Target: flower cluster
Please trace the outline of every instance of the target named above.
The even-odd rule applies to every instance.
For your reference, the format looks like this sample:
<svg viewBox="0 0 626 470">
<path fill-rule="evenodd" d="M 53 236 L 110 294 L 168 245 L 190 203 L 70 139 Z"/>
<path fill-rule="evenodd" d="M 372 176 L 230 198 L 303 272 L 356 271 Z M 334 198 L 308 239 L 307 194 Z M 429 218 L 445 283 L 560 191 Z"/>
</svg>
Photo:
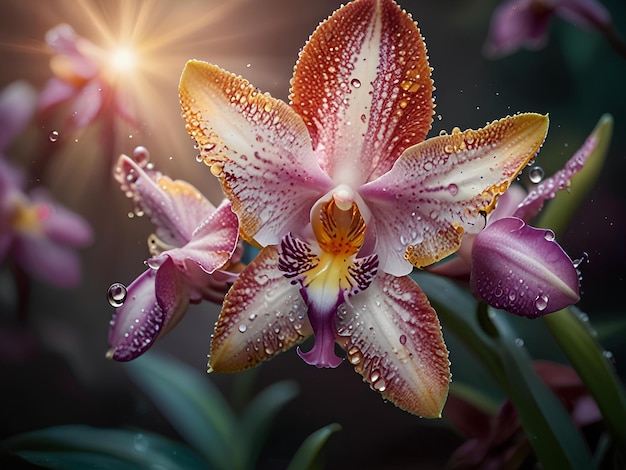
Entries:
<svg viewBox="0 0 626 470">
<path fill-rule="evenodd" d="M 157 225 L 157 234 L 151 237 L 149 267 L 128 289 L 128 299 L 116 310 L 111 327 L 109 356 L 120 361 L 137 357 L 181 318 L 189 303 L 203 299 L 223 302 L 212 341 L 208 370 L 231 373 L 249 368 L 313 337 L 312 347 L 300 346 L 297 351 L 304 361 L 318 367 L 336 367 L 345 360 L 334 352 L 336 344 L 344 350 L 346 359 L 372 388 L 401 408 L 423 417 L 440 417 L 450 382 L 449 360 L 437 314 L 410 274 L 414 268 L 428 268 L 458 251 L 458 260 L 431 269 L 442 274 L 465 272 L 474 293 L 491 305 L 527 317 L 537 317 L 575 303 L 580 298 L 577 268 L 548 231 L 525 224 L 579 168 L 594 144 L 592 139 L 562 172 L 536 188 L 521 202 L 511 203 L 511 184 L 535 157 L 547 134 L 548 116 L 530 113 L 508 116 L 477 130 L 455 130 L 427 139 L 434 112 L 433 83 L 425 45 L 415 21 L 392 0 L 358 0 L 341 8 L 319 26 L 301 52 L 292 77 L 289 104 L 261 92 L 246 80 L 209 63 L 189 60 L 181 77 L 179 91 L 186 128 L 196 142 L 201 158 L 219 181 L 228 200 L 215 210 L 193 187 L 154 172 L 140 148 L 133 159 L 122 155 L 114 173 L 122 188 Z M 261 251 L 245 268 L 238 263 L 237 234 Z"/>
</svg>

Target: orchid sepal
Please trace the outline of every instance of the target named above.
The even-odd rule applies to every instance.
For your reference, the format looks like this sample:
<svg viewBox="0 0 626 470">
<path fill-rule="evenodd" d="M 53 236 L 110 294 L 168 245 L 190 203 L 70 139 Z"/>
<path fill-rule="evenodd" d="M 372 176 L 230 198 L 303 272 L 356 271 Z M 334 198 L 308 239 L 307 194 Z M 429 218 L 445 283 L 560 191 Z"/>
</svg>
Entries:
<svg viewBox="0 0 626 470">
<path fill-rule="evenodd" d="M 312 334 L 312 329 L 306 315 L 307 307 L 300 293 L 300 286 L 285 277 L 278 267 L 279 255 L 275 245 L 263 249 L 239 276 L 225 297 L 221 313 L 213 334 L 209 359 L 209 371 L 233 373 L 250 368 L 303 341 Z"/>
<path fill-rule="evenodd" d="M 406 411 L 419 416 L 433 418 L 439 417 L 447 396 L 450 379 L 448 352 L 445 346 L 436 313 L 417 284 L 408 277 L 397 277 L 380 273 L 369 288 L 351 298 L 339 308 L 337 315 L 337 341 L 346 351 L 348 360 L 373 390 L 378 391 L 383 397 Z"/>
</svg>

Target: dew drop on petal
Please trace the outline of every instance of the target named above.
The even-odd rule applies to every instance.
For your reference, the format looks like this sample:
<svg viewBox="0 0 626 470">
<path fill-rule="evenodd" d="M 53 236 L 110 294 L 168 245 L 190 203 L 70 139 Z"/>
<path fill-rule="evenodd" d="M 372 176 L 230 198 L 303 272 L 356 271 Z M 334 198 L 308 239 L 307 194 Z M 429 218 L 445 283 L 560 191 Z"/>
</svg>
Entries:
<svg viewBox="0 0 626 470">
<path fill-rule="evenodd" d="M 543 294 L 536 297 L 534 302 L 535 308 L 539 311 L 543 311 L 547 308 L 548 302 L 548 297 L 544 294 Z"/>
<path fill-rule="evenodd" d="M 59 138 L 59 132 L 55 130 L 54 130 L 49 133 L 49 140 L 52 142 L 56 142 Z"/>
<path fill-rule="evenodd" d="M 407 341 L 407 339 L 406 335 L 401 335 L 399 338 L 399 342 L 403 345 L 405 345 Z"/>
<path fill-rule="evenodd" d="M 544 232 L 544 236 L 545 240 L 549 241 L 553 241 L 555 239 L 555 235 L 552 231 L 548 230 Z"/>
<path fill-rule="evenodd" d="M 536 184 L 542 181 L 542 180 L 544 176 L 544 169 L 538 166 L 533 166 L 530 170 L 528 174 L 529 179 L 532 183 Z"/>
<path fill-rule="evenodd" d="M 350 81 L 351 85 L 355 88 L 360 88 L 361 84 L 360 80 L 356 78 L 355 78 Z"/>
<path fill-rule="evenodd" d="M 116 308 L 121 307 L 126 299 L 127 295 L 127 290 L 125 286 L 121 283 L 114 283 L 109 287 L 107 295 L 108 301 L 111 306 Z"/>
<path fill-rule="evenodd" d="M 139 166 L 143 168 L 147 166 L 149 162 L 150 158 L 150 154 L 147 148 L 143 146 L 137 146 L 133 151 L 133 159 L 137 164 Z"/>
<path fill-rule="evenodd" d="M 247 326 L 244 324 L 240 324 L 238 328 L 238 330 L 242 333 L 243 333 L 247 330 Z"/>
</svg>

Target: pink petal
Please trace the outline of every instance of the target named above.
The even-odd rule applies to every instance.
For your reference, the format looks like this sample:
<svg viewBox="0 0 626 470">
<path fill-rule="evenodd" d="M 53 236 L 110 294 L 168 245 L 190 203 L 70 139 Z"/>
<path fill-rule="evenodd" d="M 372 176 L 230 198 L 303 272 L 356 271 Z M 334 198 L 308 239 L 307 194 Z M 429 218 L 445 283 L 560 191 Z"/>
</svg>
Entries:
<svg viewBox="0 0 626 470">
<path fill-rule="evenodd" d="M 193 233 L 190 241 L 182 247 L 168 250 L 167 254 L 181 270 L 185 269 L 185 264 L 187 260 L 194 262 L 205 272 L 210 274 L 225 265 L 231 257 L 237 247 L 238 237 L 238 223 L 237 218 L 231 209 L 230 202 L 226 200 L 200 224 Z"/>
<path fill-rule="evenodd" d="M 372 212 L 373 228 L 378 236 L 375 251 L 379 256 L 382 271 L 399 276 L 407 274 L 412 270 L 411 262 L 416 267 L 427 266 L 456 251 L 460 245 L 463 232 L 476 233 L 484 227 L 486 214 L 493 210 L 498 198 L 537 152 L 547 133 L 548 117 L 535 114 L 521 114 L 496 121 L 479 130 L 456 131 L 449 135 L 438 136 L 407 149 L 388 173 L 361 188 L 360 193 Z"/>
<path fill-rule="evenodd" d="M 90 80 L 83 88 L 78 91 L 75 99 L 69 108 L 71 115 L 71 120 L 76 127 L 80 129 L 87 127 L 94 121 L 102 110 L 104 105 L 103 86 L 99 80 Z"/>
<path fill-rule="evenodd" d="M 38 110 L 40 112 L 45 112 L 54 107 L 69 100 L 76 95 L 77 95 L 78 91 L 74 85 L 55 77 L 51 77 L 46 84 L 39 97 Z"/>
<path fill-rule="evenodd" d="M 53 201 L 50 194 L 43 188 L 37 188 L 29 192 L 34 205 L 38 206 L 39 219 L 42 227 L 47 237 L 54 241 L 64 244 L 80 247 L 86 246 L 92 242 L 93 238 L 93 231 L 90 225 L 84 218 Z"/>
<path fill-rule="evenodd" d="M 263 246 L 277 244 L 288 231 L 298 230 L 308 224 L 310 210 L 319 197 L 330 190 L 334 185 L 318 166 L 307 129 L 299 116 L 287 104 L 261 93 L 245 80 L 210 64 L 198 61 L 189 61 L 181 77 L 179 92 L 188 132 L 197 142 L 205 162 L 210 165 L 212 173 L 219 177 L 224 191 L 233 204 L 233 211 L 238 215 L 243 235 Z"/>
<path fill-rule="evenodd" d="M 26 234 L 17 237 L 12 247 L 12 255 L 28 273 L 39 280 L 59 288 L 72 288 L 77 286 L 81 279 L 81 265 L 80 258 L 74 250 L 59 244 L 44 236 Z"/>
<path fill-rule="evenodd" d="M 598 143 L 596 132 L 593 132 L 586 140 L 583 145 L 565 165 L 564 168 L 556 173 L 551 177 L 544 180 L 531 191 L 521 202 L 513 214 L 513 216 L 527 221 L 539 213 L 545 201 L 555 197 L 557 191 L 568 187 L 572 178 L 577 172 L 581 170 L 589 157 L 595 149 Z"/>
<path fill-rule="evenodd" d="M 594 28 L 602 30 L 610 26 L 612 21 L 610 13 L 601 2 L 594 0 L 561 0 L 555 9 L 556 14 L 578 27 L 583 27 L 589 29 Z"/>
<path fill-rule="evenodd" d="M 3 153 L 14 139 L 27 127 L 31 120 L 35 111 L 37 96 L 35 90 L 25 82 L 21 81 L 16 81 L 6 86 L 0 93 L 0 153 Z"/>
<path fill-rule="evenodd" d="M 488 39 L 485 45 L 485 54 L 493 58 L 498 58 L 512 53 L 523 46 L 531 49 L 539 49 L 547 43 L 549 22 L 554 13 L 554 9 L 547 6 L 543 8 L 532 7 L 535 0 L 509 0 L 503 2 L 494 10 L 491 20 Z"/>
<path fill-rule="evenodd" d="M 109 350 L 106 357 L 119 361 L 129 361 L 143 354 L 162 335 L 174 326 L 183 316 L 188 306 L 189 300 L 184 287 L 177 278 L 176 272 L 171 261 L 165 261 L 159 270 L 148 269 L 128 286 L 126 299 L 121 307 L 116 308 L 110 323 L 109 336 Z M 161 300 L 157 302 L 157 292 Z M 161 278 L 158 282 L 157 277 Z"/>
<path fill-rule="evenodd" d="M 338 335 L 337 340 L 347 352 L 348 359 L 373 389 L 380 392 L 383 397 L 408 412 L 425 417 L 441 417 L 441 412 L 447 396 L 450 377 L 448 354 L 442 338 L 441 328 L 436 314 L 430 305 L 425 295 L 414 281 L 408 277 L 395 277 L 381 273 L 368 289 L 353 297 L 340 308 L 337 318 Z"/>
<path fill-rule="evenodd" d="M 173 181 L 169 178 L 158 173 L 149 174 L 136 162 L 123 154 L 119 159 L 113 174 L 120 184 L 122 191 L 132 198 L 137 207 L 144 212 L 157 227 L 157 236 L 163 241 L 174 246 L 183 246 L 191 240 L 195 231 L 215 210 L 214 206 L 194 187 L 188 183 L 180 180 Z"/>
<path fill-rule="evenodd" d="M 209 364 L 209 369 L 219 372 L 235 372 L 252 367 L 299 343 L 313 333 L 306 315 L 307 307 L 299 292 L 300 286 L 287 279 L 278 268 L 278 253 L 275 246 L 264 248 L 239 276 L 226 296 L 213 336 Z"/>
<path fill-rule="evenodd" d="M 374 179 L 388 171 L 404 149 L 424 140 L 431 126 L 433 110 L 431 70 L 427 60 L 426 48 L 418 28 L 410 16 L 391 0 L 353 2 L 340 9 L 318 27 L 301 52 L 292 81 L 291 105 L 307 124 L 320 165 L 335 182 L 349 184 L 354 187 Z"/>
<path fill-rule="evenodd" d="M 527 225 L 520 219 L 510 217 L 498 220 L 488 227 L 476 237 L 473 248 L 470 287 L 491 306 L 519 315 L 533 318 L 559 310 L 575 303 L 579 300 L 579 282 L 578 275 L 571 260 L 554 239 L 554 234 L 548 230 L 534 228 Z"/>
</svg>

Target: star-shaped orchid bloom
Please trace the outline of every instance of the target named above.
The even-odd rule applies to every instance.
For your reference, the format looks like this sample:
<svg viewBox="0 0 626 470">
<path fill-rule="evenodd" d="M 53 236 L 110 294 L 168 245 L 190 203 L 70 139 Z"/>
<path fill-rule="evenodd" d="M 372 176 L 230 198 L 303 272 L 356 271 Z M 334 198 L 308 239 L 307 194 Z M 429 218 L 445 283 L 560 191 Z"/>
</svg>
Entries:
<svg viewBox="0 0 626 470">
<path fill-rule="evenodd" d="M 112 286 L 111 300 L 120 304 L 115 310 L 110 325 L 108 358 L 120 361 L 132 360 L 145 352 L 154 342 L 177 324 L 185 314 L 190 302 L 197 303 L 204 299 L 218 303 L 222 301 L 225 293 L 236 277 L 241 253 L 238 243 L 238 223 L 229 201 L 225 200 L 217 209 L 194 187 L 181 180 L 174 181 L 151 168 L 147 149 L 138 146 L 133 153 L 134 160 L 122 154 L 114 171 L 115 177 L 128 197 L 132 197 L 138 210 L 144 212 L 156 226 L 156 232 L 147 239 L 151 256 L 146 262 L 148 269 L 129 285 L 126 291 L 120 286 Z"/>
<path fill-rule="evenodd" d="M 598 144 L 600 126 L 588 136 L 583 145 L 565 165 L 562 169 L 533 188 L 527 195 L 520 186 L 512 186 L 498 202 L 497 208 L 490 214 L 485 229 L 475 235 L 470 235 L 464 239 L 457 258 L 429 269 L 434 273 L 456 278 L 469 278 L 471 290 L 491 306 L 530 318 L 536 318 L 574 304 L 579 300 L 580 283 L 576 265 L 557 242 L 551 230 L 535 228 L 527 224 L 541 209 L 545 201 L 554 198 L 558 190 L 569 188 L 572 177 L 581 170 Z"/>
<path fill-rule="evenodd" d="M 118 68 L 115 62 L 116 56 L 106 52 L 96 45 L 77 34 L 69 24 L 60 24 L 48 31 L 45 40 L 55 53 L 51 60 L 51 67 L 55 76 L 48 81 L 39 98 L 39 111 L 44 113 L 64 103 L 71 103 L 72 111 L 69 121 L 72 126 L 80 129 L 88 126 L 107 108 L 136 128 L 138 123 L 135 113 L 131 106 L 130 97 L 123 94 L 121 89 L 116 82 L 116 72 Z"/>
<path fill-rule="evenodd" d="M 81 280 L 81 265 L 79 256 L 73 249 L 89 245 L 93 236 L 91 227 L 82 217 L 57 203 L 44 188 L 36 188 L 28 192 L 24 192 L 25 179 L 22 171 L 5 160 L 4 152 L 12 141 L 29 123 L 34 113 L 36 98 L 34 90 L 24 83 L 15 82 L 4 89 L 0 95 L 0 261 L 10 257 L 31 276 L 56 287 L 67 288 L 75 287 Z"/>
<path fill-rule="evenodd" d="M 182 74 L 179 92 L 188 131 L 197 142 L 203 159 L 219 179 L 239 219 L 243 237 L 265 248 L 238 277 L 225 299 L 212 342 L 209 366 L 214 371 L 232 372 L 251 367 L 315 334 L 313 349 L 300 353 L 304 360 L 319 367 L 334 367 L 341 362 L 333 349 L 339 343 L 358 373 L 388 400 L 416 415 L 440 417 L 450 379 L 448 355 L 437 316 L 423 292 L 407 274 L 416 266 L 426 266 L 456 251 L 465 232 L 478 232 L 484 225 L 483 214 L 492 211 L 497 199 L 538 150 L 547 132 L 548 117 L 528 113 L 496 121 L 480 130 L 459 131 L 425 140 L 433 117 L 433 84 L 423 39 L 414 21 L 391 0 L 358 0 L 339 9 L 315 31 L 303 49 L 295 68 L 289 105 L 260 92 L 242 78 L 204 62 L 190 61 Z"/>
</svg>

